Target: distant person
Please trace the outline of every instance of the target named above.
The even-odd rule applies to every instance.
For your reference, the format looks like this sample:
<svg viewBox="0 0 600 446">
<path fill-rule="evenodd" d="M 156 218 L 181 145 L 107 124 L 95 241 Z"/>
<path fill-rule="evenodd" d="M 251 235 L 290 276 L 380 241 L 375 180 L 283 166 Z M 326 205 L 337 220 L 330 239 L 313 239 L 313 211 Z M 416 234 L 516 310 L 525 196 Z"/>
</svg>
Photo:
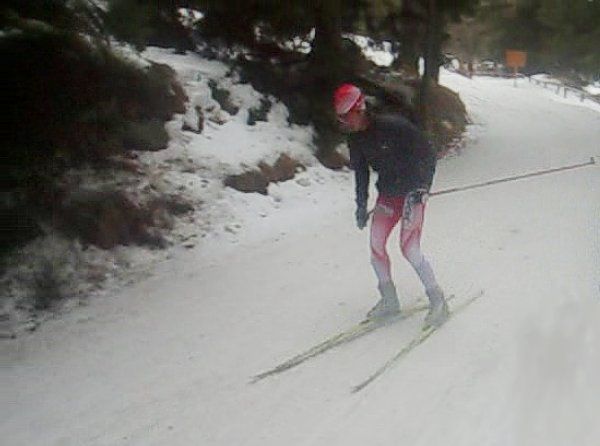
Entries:
<svg viewBox="0 0 600 446">
<path fill-rule="evenodd" d="M 378 280 L 378 288 L 381 298 L 366 316 L 372 319 L 385 318 L 400 312 L 400 306 L 395 286 L 392 280 L 390 260 L 386 250 L 387 240 L 393 228 L 401 220 L 400 246 L 402 254 L 410 263 L 420 278 L 430 302 L 430 308 L 425 320 L 426 325 L 441 325 L 448 316 L 448 307 L 442 290 L 436 281 L 432 268 L 421 252 L 420 241 L 426 203 L 436 167 L 436 153 L 422 132 L 400 114 L 388 114 L 376 115 L 367 110 L 364 95 L 359 88 L 351 84 L 343 84 L 334 92 L 334 106 L 342 131 L 348 134 L 351 164 L 355 171 L 356 191 L 356 223 L 359 229 L 366 227 L 369 216 L 367 208 L 370 168 L 378 174 L 377 188 L 378 196 L 373 214 L 370 234 L 371 262 Z"/>
</svg>

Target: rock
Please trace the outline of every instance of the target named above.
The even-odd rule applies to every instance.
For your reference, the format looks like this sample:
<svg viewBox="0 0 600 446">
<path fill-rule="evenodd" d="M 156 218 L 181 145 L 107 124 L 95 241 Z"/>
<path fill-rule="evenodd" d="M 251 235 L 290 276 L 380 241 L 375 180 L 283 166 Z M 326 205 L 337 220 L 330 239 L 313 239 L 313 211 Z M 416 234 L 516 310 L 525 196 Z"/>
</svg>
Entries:
<svg viewBox="0 0 600 446">
<path fill-rule="evenodd" d="M 184 121 L 182 127 L 182 131 L 190 131 L 199 134 L 201 134 L 204 128 L 204 115 L 201 107 L 197 106 L 193 109 L 188 111 L 184 117 Z"/>
<path fill-rule="evenodd" d="M 267 189 L 269 182 L 262 171 L 253 170 L 241 174 L 228 176 L 224 181 L 224 185 L 245 193 L 257 192 L 267 196 Z"/>
<path fill-rule="evenodd" d="M 224 182 L 225 186 L 231 187 L 239 191 L 248 193 L 253 192 L 257 192 L 266 195 L 269 183 L 285 181 L 293 179 L 297 171 L 305 169 L 303 165 L 286 154 L 282 154 L 272 166 L 264 162 L 259 163 L 259 170 L 253 170 L 237 175 L 233 175 L 226 178 Z"/>
<path fill-rule="evenodd" d="M 177 76 L 175 70 L 168 65 L 152 62 L 148 71 L 150 76 L 159 76 L 168 79 L 170 89 L 168 98 L 166 101 L 169 109 L 165 119 L 169 119 L 172 113 L 177 113 L 181 114 L 185 113 L 185 104 L 188 100 L 185 90 L 177 80 Z"/>
<path fill-rule="evenodd" d="M 350 163 L 348 158 L 338 152 L 334 150 L 324 154 L 319 152 L 318 157 L 319 161 L 326 167 L 333 170 L 339 170 L 345 167 L 348 167 Z"/>
<path fill-rule="evenodd" d="M 256 124 L 257 121 L 262 121 L 266 122 L 268 114 L 272 106 L 271 102 L 265 98 L 260 98 L 260 107 L 254 107 L 249 109 L 248 112 L 247 124 L 252 126 Z"/>
<path fill-rule="evenodd" d="M 239 111 L 239 107 L 234 104 L 231 99 L 231 95 L 229 91 L 218 87 L 217 82 L 211 79 L 208 83 L 213 99 L 219 103 L 221 109 L 225 111 L 231 115 L 236 115 Z"/>
<path fill-rule="evenodd" d="M 258 165 L 270 182 L 277 182 L 286 181 L 294 178 L 295 175 L 298 170 L 305 170 L 303 165 L 286 154 L 281 154 L 273 166 L 268 166 L 265 162 Z"/>
</svg>

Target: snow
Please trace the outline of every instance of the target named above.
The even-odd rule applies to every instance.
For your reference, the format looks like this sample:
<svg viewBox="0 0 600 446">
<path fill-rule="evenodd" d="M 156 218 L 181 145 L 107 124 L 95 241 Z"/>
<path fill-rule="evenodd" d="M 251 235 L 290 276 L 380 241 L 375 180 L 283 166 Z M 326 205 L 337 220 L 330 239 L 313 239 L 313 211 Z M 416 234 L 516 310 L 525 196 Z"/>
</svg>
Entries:
<svg viewBox="0 0 600 446">
<path fill-rule="evenodd" d="M 554 78 L 550 75 L 546 73 L 537 73 L 539 74 L 532 75 L 531 78 L 534 79 L 541 81 L 552 82 L 560 83 L 559 79 Z"/>
<path fill-rule="evenodd" d="M 192 28 L 200 21 L 204 18 L 204 14 L 200 11 L 190 8 L 178 8 L 177 10 L 180 17 L 181 22 L 185 27 Z"/>
<path fill-rule="evenodd" d="M 422 245 L 447 293 L 463 297 L 483 288 L 486 294 L 362 392 L 353 395 L 349 391 L 400 349 L 421 328 L 419 316 L 383 329 L 281 375 L 252 385 L 248 379 L 361 319 L 376 298 L 375 280 L 368 261 L 368 234 L 355 229 L 352 173 L 329 171 L 314 163 L 294 180 L 269 187 L 269 196 L 246 195 L 219 186 L 222 175 L 279 150 L 311 160 L 310 129 L 286 126 L 284 108 L 275 106 L 268 122 L 244 129 L 244 114 L 259 96 L 246 86 L 237 85 L 233 97 L 242 111 L 200 135 L 180 131 L 180 116 L 169 127 L 173 140 L 167 151 L 144 155 L 146 164 L 163 169 L 165 188 L 191 184 L 186 192 L 207 202 L 185 230 L 206 231 L 207 236 L 192 249 L 172 248 L 169 258 L 156 265 L 151 276 L 45 323 L 35 333 L 2 343 L 0 432 L 10 445 L 347 445 L 596 445 L 600 440 L 598 378 L 600 370 L 600 221 L 600 171 L 596 165 L 430 199 Z M 600 155 L 600 113 L 585 101 L 560 98 L 521 79 L 515 89 L 512 80 L 464 77 L 443 71 L 440 82 L 459 93 L 473 118 L 464 149 L 440 161 L 433 189 L 438 190 L 581 162 Z M 208 78 L 229 85 L 225 67 L 190 55 L 178 56 L 153 48 L 143 56 L 174 65 L 193 102 L 209 108 L 212 104 L 206 88 Z M 390 241 L 394 274 L 404 304 L 424 297 L 416 277 Z M 194 172 L 165 167 L 168 160 L 193 164 Z"/>
<path fill-rule="evenodd" d="M 17 29 L 11 28 L 7 28 L 3 30 L 0 30 L 0 38 L 11 38 L 22 35 L 24 31 Z"/>
<path fill-rule="evenodd" d="M 596 100 L 590 100 L 590 98 L 582 98 L 581 93 L 587 93 L 591 95 L 600 95 L 600 86 L 594 84 L 590 84 L 584 87 L 580 90 L 578 89 L 574 90 L 567 87 L 567 94 L 566 103 L 574 103 L 573 98 L 577 98 L 580 102 L 590 106 L 597 110 L 600 110 L 600 102 L 596 97 Z M 542 82 L 547 82 L 554 84 L 547 88 L 549 92 L 553 92 L 557 97 L 556 99 L 561 100 L 560 97 L 564 97 L 564 92 L 565 86 L 563 82 L 552 77 L 546 74 L 538 74 L 530 76 L 531 78 Z"/>
<path fill-rule="evenodd" d="M 343 36 L 351 40 L 360 47 L 365 57 L 374 63 L 379 66 L 390 66 L 394 59 L 395 55 L 391 52 L 392 46 L 391 42 L 387 41 L 383 41 L 379 43 L 369 37 L 347 33 Z"/>
<path fill-rule="evenodd" d="M 314 40 L 315 32 L 314 27 L 306 36 L 296 37 L 283 43 L 283 47 L 288 50 L 292 51 L 296 51 L 305 54 L 309 54 L 312 48 L 312 43 Z"/>
<path fill-rule="evenodd" d="M 600 82 L 595 82 L 595 83 L 587 85 L 584 89 L 586 91 L 591 95 L 600 96 Z"/>
<path fill-rule="evenodd" d="M 257 214 L 266 217 L 283 206 L 284 197 L 278 197 L 284 189 L 286 199 L 292 200 L 296 197 L 310 194 L 302 184 L 318 184 L 322 177 L 328 178 L 334 175 L 318 163 L 313 155 L 315 149 L 312 143 L 313 128 L 287 124 L 287 108 L 273 97 L 265 98 L 248 84 L 240 84 L 235 75 L 228 76 L 229 68 L 220 62 L 205 60 L 191 53 L 186 56 L 174 55 L 165 50 L 150 48 L 143 54 L 147 58 L 169 64 L 176 69 L 190 99 L 190 111 L 200 106 L 205 116 L 205 130 L 200 134 L 181 131 L 182 120 L 196 117 L 177 117 L 169 126 L 171 141 L 169 148 L 159 153 L 143 155 L 147 162 L 163 162 L 170 160 L 184 159 L 201 171 L 201 175 L 191 174 L 184 179 L 178 172 L 167 172 L 168 178 L 174 184 L 188 184 L 193 181 L 192 189 L 201 188 L 196 192 L 213 207 L 203 210 L 203 219 L 210 218 L 212 212 L 219 214 L 215 219 L 217 224 L 227 225 L 230 234 L 255 223 Z M 268 196 L 244 195 L 232 190 L 222 188 L 221 182 L 226 175 L 242 173 L 264 161 L 271 164 L 282 154 L 287 154 L 307 167 L 307 171 L 297 176 L 295 181 L 278 185 L 271 184 Z M 210 80 L 216 81 L 218 87 L 230 91 L 232 102 L 241 109 L 234 117 L 224 111 L 211 96 L 208 84 Z M 247 125 L 248 109 L 258 107 L 261 99 L 267 99 L 273 104 L 265 122 L 259 121 L 253 126 Z M 220 125 L 211 121 L 210 117 L 217 117 L 224 122 Z M 234 230 L 232 224 L 241 227 Z M 207 182 L 213 186 L 206 187 Z"/>
<path fill-rule="evenodd" d="M 88 0 L 88 3 L 96 7 L 105 12 L 108 12 L 110 8 L 108 0 Z"/>
<path fill-rule="evenodd" d="M 149 60 L 141 56 L 140 54 L 132 45 L 125 42 L 119 41 L 113 38 L 110 38 L 110 42 L 111 52 L 113 53 L 122 59 L 142 69 L 148 68 L 152 65 Z"/>
<path fill-rule="evenodd" d="M 116 54 L 143 69 L 149 67 L 151 62 L 168 64 L 174 68 L 190 100 L 186 114 L 176 116 L 166 126 L 171 138 L 168 149 L 157 152 L 139 152 L 137 158 L 144 176 L 116 172 L 108 176 L 88 170 L 69 172 L 63 180 L 68 183 L 95 190 L 117 187 L 143 203 L 147 188 L 158 192 L 182 196 L 198 208 L 195 214 L 177 222 L 175 230 L 166 237 L 176 245 L 196 246 L 206 239 L 216 239 L 233 244 L 230 248 L 218 247 L 219 250 L 233 249 L 249 228 L 268 233 L 267 222 L 282 209 L 293 207 L 298 198 L 313 201 L 313 189 L 325 189 L 325 183 L 351 181 L 349 176 L 335 175 L 320 165 L 313 156 L 313 128 L 287 124 L 288 112 L 284 105 L 272 97 L 265 98 L 248 84 L 241 84 L 224 63 L 203 59 L 192 53 L 185 55 L 174 54 L 172 50 L 150 47 L 141 55 L 130 46 L 113 40 L 110 47 Z M 83 303 L 86 298 L 112 292 L 122 284 L 137 280 L 156 263 L 166 260 L 173 255 L 170 251 L 119 247 L 108 251 L 85 247 L 69 242 L 51 230 L 47 230 L 46 235 L 25 247 L 12 260 L 0 283 L 10 298 L 2 300 L 1 313 L 12 315 L 8 322 L 0 320 L 0 335 L 9 336 L 16 331 L 35 326 L 37 322 L 28 315 L 28 296 L 34 293 L 36 278 L 46 261 L 52 263 L 59 277 L 63 294 L 73 299 L 66 304 L 66 310 Z M 269 185 L 269 196 L 240 194 L 232 189 L 223 189 L 223 180 L 228 175 L 241 173 L 256 167 L 261 162 L 274 163 L 281 154 L 287 154 L 308 168 L 289 183 Z M 241 110 L 234 116 L 228 115 L 212 97 L 208 81 L 214 81 L 219 87 L 230 91 L 232 100 Z M 246 124 L 249 109 L 260 105 L 261 98 L 269 100 L 272 105 L 266 122 L 259 121 L 253 127 Z M 203 133 L 199 134 L 182 130 L 183 122 L 198 122 L 196 108 L 200 108 L 205 116 Z M 222 124 L 212 122 L 213 117 Z"/>
</svg>

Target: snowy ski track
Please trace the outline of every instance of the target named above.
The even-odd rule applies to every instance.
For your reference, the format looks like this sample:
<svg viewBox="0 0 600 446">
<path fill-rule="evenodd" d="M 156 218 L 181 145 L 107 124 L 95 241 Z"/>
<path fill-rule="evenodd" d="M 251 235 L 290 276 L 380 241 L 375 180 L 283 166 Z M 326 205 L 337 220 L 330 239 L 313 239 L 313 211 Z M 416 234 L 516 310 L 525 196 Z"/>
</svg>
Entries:
<svg viewBox="0 0 600 446">
<path fill-rule="evenodd" d="M 486 293 L 363 391 L 353 395 L 350 390 L 381 366 L 420 330 L 422 314 L 374 332 L 279 375 L 250 385 L 250 377 L 270 368 L 360 320 L 376 299 L 375 279 L 368 262 L 367 232 L 354 228 L 352 175 L 344 173 L 309 206 L 291 205 L 265 220 L 262 237 L 248 237 L 234 246 L 218 239 L 194 250 L 177 252 L 174 258 L 159 265 L 153 277 L 46 323 L 35 333 L 2 343 L 0 435 L 5 446 L 94 445 L 197 445 L 226 446 L 403 445 L 418 446 L 600 445 L 600 390 L 600 169 L 598 165 L 431 198 L 426 217 L 423 246 L 447 294 L 465 295 L 481 288 Z M 600 113 L 576 102 L 567 103 L 522 80 L 515 89 L 510 80 L 476 78 L 472 80 L 443 72 L 442 83 L 459 92 L 473 120 L 466 146 L 460 154 L 440 161 L 433 189 L 437 190 L 583 162 L 600 155 Z M 389 244 L 398 290 L 405 302 L 424 298 L 416 277 L 399 255 L 395 230 Z"/>
</svg>

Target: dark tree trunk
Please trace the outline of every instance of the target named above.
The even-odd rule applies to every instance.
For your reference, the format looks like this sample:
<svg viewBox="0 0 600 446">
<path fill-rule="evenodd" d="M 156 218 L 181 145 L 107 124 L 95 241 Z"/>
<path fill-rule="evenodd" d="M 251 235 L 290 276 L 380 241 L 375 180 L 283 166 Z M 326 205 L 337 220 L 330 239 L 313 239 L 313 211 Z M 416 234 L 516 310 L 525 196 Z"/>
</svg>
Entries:
<svg viewBox="0 0 600 446">
<path fill-rule="evenodd" d="M 419 105 L 419 113 L 422 127 L 426 128 L 430 119 L 431 93 L 432 85 L 437 83 L 439 76 L 439 66 L 443 21 L 443 17 L 437 0 L 428 0 L 428 18 L 426 32 L 424 54 L 424 73 L 421 81 Z"/>
<path fill-rule="evenodd" d="M 315 14 L 315 35 L 312 54 L 314 71 L 316 75 L 324 80 L 331 86 L 340 81 L 343 75 L 343 57 L 342 53 L 343 49 L 341 33 L 341 0 L 320 0 L 316 3 Z"/>
<path fill-rule="evenodd" d="M 332 153 L 339 141 L 339 132 L 336 125 L 331 104 L 332 93 L 337 85 L 344 80 L 345 66 L 347 66 L 343 52 L 343 43 L 341 35 L 342 26 L 340 13 L 342 0 L 316 0 L 315 5 L 315 37 L 313 43 L 313 47 L 310 57 L 310 67 L 308 75 L 311 85 L 305 94 L 309 102 L 314 126 L 317 134 L 316 143 L 319 148 L 319 156 L 323 157 Z"/>
<path fill-rule="evenodd" d="M 403 0 L 398 19 L 399 23 L 398 30 L 398 34 L 400 42 L 400 49 L 396 66 L 401 66 L 405 68 L 410 67 L 412 73 L 414 69 L 414 75 L 418 75 L 418 61 L 424 50 L 424 44 L 428 14 L 421 2 L 417 0 Z"/>
</svg>

